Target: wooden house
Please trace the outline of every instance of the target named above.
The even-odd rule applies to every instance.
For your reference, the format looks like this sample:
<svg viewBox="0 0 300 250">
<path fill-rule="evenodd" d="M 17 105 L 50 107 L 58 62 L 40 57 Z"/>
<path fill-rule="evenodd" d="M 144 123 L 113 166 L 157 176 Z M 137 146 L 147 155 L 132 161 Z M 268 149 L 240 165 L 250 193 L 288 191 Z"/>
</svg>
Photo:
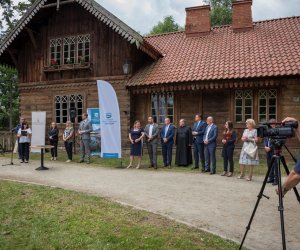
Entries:
<svg viewBox="0 0 300 250">
<path fill-rule="evenodd" d="M 125 24 L 93 0 L 37 0 L 30 9 L 3 41 L 0 48 L 0 63 L 16 67 L 19 73 L 21 114 L 30 119 L 31 111 L 43 110 L 47 112 L 47 122 L 56 121 L 61 128 L 68 118 L 70 108 L 76 107 L 78 112 L 76 123 L 80 121 L 80 114 L 89 107 L 97 107 L 98 103 L 96 81 L 101 79 L 109 81 L 115 89 L 119 100 L 123 143 L 127 141 L 127 131 L 134 120 L 139 119 L 144 126 L 149 115 L 153 115 L 160 124 L 167 115 L 177 125 L 180 118 L 184 118 L 191 124 L 196 113 L 201 113 L 205 116 L 212 115 L 221 131 L 226 120 L 233 120 L 235 128 L 241 132 L 245 125 L 245 119 L 252 118 L 258 122 L 266 121 L 272 118 L 279 120 L 286 116 L 293 116 L 300 119 L 300 17 L 294 17 L 255 22 L 252 21 L 252 0 L 235 1 L 232 5 L 233 21 L 231 26 L 211 27 L 209 14 L 210 6 L 186 8 L 186 31 L 143 37 Z M 130 68 L 130 72 L 123 73 L 124 67 Z"/>
</svg>

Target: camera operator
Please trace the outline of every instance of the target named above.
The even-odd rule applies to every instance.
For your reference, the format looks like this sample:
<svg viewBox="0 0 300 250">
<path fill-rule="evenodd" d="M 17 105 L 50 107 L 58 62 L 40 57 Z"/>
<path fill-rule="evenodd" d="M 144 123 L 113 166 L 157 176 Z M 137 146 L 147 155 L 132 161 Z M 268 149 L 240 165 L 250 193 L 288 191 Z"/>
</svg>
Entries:
<svg viewBox="0 0 300 250">
<path fill-rule="evenodd" d="M 274 154 L 274 146 L 272 141 L 270 137 L 266 137 L 267 138 L 264 138 L 264 147 L 266 154 L 268 167 L 272 167 L 269 165 L 271 164 L 271 160 Z M 272 168 L 270 172 L 269 177 L 267 183 L 272 183 L 272 185 L 277 185 L 278 183 L 278 172 L 277 161 L 274 161 Z M 270 119 L 269 121 L 271 128 L 275 128 L 276 126 L 276 120 L 274 119 Z"/>
<path fill-rule="evenodd" d="M 290 190 L 297 185 L 300 181 L 300 156 L 299 154 L 295 168 L 292 170 L 284 183 L 282 187 L 282 192 L 284 196 L 289 190 Z M 297 121 L 296 119 L 291 117 L 287 117 L 281 122 L 283 123 L 291 121 Z M 297 130 L 295 129 L 296 134 L 300 142 L 300 127 L 299 125 Z"/>
</svg>

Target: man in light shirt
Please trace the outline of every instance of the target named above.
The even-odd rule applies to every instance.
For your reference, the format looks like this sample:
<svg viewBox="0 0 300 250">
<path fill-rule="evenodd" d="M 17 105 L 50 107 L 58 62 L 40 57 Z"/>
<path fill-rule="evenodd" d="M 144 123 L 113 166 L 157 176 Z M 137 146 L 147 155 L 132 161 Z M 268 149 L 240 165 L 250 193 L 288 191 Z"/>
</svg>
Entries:
<svg viewBox="0 0 300 250">
<path fill-rule="evenodd" d="M 154 120 L 152 116 L 148 117 L 148 123 L 145 128 L 144 131 L 144 132 L 146 139 L 146 143 L 148 151 L 150 162 L 150 168 L 155 167 L 153 168 L 157 169 L 157 149 L 158 139 L 159 129 L 158 124 L 154 123 Z"/>
<path fill-rule="evenodd" d="M 204 135 L 205 152 L 206 166 L 205 172 L 210 172 L 211 175 L 216 173 L 216 146 L 217 146 L 216 142 L 218 134 L 218 128 L 214 123 L 214 119 L 210 115 L 207 119 L 207 126 Z M 211 166 L 211 162 L 212 164 L 212 169 Z"/>
</svg>

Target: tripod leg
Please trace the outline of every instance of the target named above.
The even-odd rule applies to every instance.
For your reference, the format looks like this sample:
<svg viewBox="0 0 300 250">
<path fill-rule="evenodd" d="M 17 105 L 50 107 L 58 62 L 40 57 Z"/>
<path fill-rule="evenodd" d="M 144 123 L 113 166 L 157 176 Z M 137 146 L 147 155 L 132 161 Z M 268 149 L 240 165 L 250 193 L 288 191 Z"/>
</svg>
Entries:
<svg viewBox="0 0 300 250">
<path fill-rule="evenodd" d="M 257 209 L 260 201 L 263 196 L 264 196 L 263 194 L 269 175 L 271 170 L 274 163 L 277 158 L 276 156 L 273 156 L 271 160 L 270 165 L 269 164 L 268 169 L 260 191 L 257 197 L 259 197 L 258 198 L 251 216 L 248 225 L 246 226 L 246 230 L 239 248 L 239 250 L 241 250 L 243 246 L 245 240 L 248 232 L 249 231 L 253 220 Z"/>
<path fill-rule="evenodd" d="M 290 172 L 287 166 L 284 156 L 282 156 L 281 159 L 283 165 L 286 173 L 287 175 L 288 177 L 290 173 Z M 300 203 L 300 196 L 296 187 L 293 188 L 293 189 L 296 197 L 299 203 Z"/>
<path fill-rule="evenodd" d="M 283 198 L 281 190 L 281 177 L 280 163 L 281 157 L 279 157 L 277 161 L 277 166 L 276 166 L 278 170 L 278 190 L 280 190 L 278 193 L 279 203 L 278 210 L 280 213 L 281 226 L 282 242 L 283 250 L 287 249 L 286 248 L 285 232 L 284 223 L 284 211 L 283 202 Z"/>
</svg>

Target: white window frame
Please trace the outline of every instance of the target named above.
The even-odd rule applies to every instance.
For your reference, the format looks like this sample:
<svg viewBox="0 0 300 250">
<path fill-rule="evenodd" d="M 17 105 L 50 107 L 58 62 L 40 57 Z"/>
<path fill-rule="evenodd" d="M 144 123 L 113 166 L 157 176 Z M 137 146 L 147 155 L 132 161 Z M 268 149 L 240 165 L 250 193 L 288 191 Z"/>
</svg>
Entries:
<svg viewBox="0 0 300 250">
<path fill-rule="evenodd" d="M 277 89 L 262 89 L 258 91 L 258 118 L 259 122 L 266 122 L 270 120 L 271 119 L 277 119 Z M 271 108 L 275 108 L 275 113 L 270 113 L 270 110 Z M 271 105 L 271 103 L 269 103 L 273 100 L 274 101 L 275 99 L 275 105 Z M 265 104 L 263 106 L 260 102 L 264 100 Z M 264 108 L 264 112 L 262 112 L 263 110 Z"/>
<path fill-rule="evenodd" d="M 245 122 L 248 118 L 252 118 L 253 116 L 253 90 L 252 90 L 246 89 L 248 90 L 236 90 L 235 93 L 235 121 L 236 123 L 240 123 Z M 249 108 L 251 109 L 251 113 L 246 113 L 246 109 L 250 109 Z M 237 100 L 241 100 L 241 105 L 237 105 Z M 237 113 L 237 109 L 240 108 L 242 112 L 243 113 Z M 239 120 L 238 121 L 237 116 L 241 116 L 241 120 Z M 251 101 L 251 104 L 249 105 L 248 106 L 247 101 Z"/>
<path fill-rule="evenodd" d="M 159 124 L 163 124 L 166 117 L 170 118 L 171 122 L 174 122 L 174 93 L 170 92 L 166 93 L 156 93 L 151 95 L 151 112 L 152 116 L 156 121 Z"/>
</svg>

